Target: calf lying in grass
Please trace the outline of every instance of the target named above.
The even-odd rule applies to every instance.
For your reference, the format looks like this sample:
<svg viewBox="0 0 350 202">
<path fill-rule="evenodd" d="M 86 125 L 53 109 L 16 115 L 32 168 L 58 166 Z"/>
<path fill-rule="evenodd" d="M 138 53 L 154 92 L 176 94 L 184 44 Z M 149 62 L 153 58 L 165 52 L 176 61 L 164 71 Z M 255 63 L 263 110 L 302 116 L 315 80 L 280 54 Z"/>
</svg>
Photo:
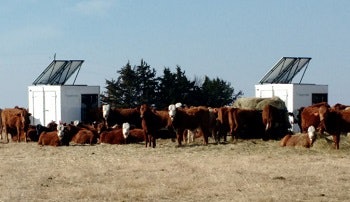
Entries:
<svg viewBox="0 0 350 202">
<path fill-rule="evenodd" d="M 284 137 L 280 142 L 280 146 L 299 146 L 303 147 L 308 148 L 312 147 L 313 144 L 316 139 L 315 128 L 314 126 L 310 126 L 309 128 L 308 126 L 308 132 L 306 133 L 297 134 L 293 135 L 289 134 Z"/>
</svg>

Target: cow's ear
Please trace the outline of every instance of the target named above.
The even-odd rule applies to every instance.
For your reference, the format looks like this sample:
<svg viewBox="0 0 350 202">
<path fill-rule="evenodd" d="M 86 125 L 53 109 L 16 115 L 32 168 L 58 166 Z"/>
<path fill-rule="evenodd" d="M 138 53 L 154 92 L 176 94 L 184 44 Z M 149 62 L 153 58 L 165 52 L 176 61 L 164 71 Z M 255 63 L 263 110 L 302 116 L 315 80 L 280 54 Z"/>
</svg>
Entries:
<svg viewBox="0 0 350 202">
<path fill-rule="evenodd" d="M 29 113 L 28 112 L 28 116 L 31 116 L 33 114 Z"/>
<path fill-rule="evenodd" d="M 316 112 L 312 114 L 315 116 L 319 116 L 319 114 L 320 113 Z"/>
</svg>

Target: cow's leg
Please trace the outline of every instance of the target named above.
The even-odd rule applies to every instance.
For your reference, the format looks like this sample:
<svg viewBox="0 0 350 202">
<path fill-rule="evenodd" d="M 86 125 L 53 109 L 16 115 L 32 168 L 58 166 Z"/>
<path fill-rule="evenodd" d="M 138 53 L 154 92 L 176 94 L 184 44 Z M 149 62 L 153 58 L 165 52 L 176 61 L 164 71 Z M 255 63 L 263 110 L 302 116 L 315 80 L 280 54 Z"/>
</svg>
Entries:
<svg viewBox="0 0 350 202">
<path fill-rule="evenodd" d="M 27 144 L 27 132 L 24 132 L 25 143 L 26 142 Z"/>
<path fill-rule="evenodd" d="M 150 136 L 152 137 L 153 148 L 157 147 L 156 146 L 156 138 L 154 136 Z"/>
<path fill-rule="evenodd" d="M 204 144 L 207 145 L 208 145 L 208 141 L 209 143 L 208 139 L 210 135 L 211 135 L 210 130 L 205 130 L 204 132 L 203 130 Z"/>
<path fill-rule="evenodd" d="M 333 136 L 333 140 L 335 148 L 335 149 L 339 149 L 340 134 L 336 134 L 334 135 Z"/>
<path fill-rule="evenodd" d="M 145 147 L 149 146 L 148 145 L 148 135 L 146 131 L 144 133 Z"/>
<path fill-rule="evenodd" d="M 182 141 L 183 137 L 184 129 L 178 129 L 177 132 L 177 136 L 178 146 L 182 146 Z"/>
<path fill-rule="evenodd" d="M 3 132 L 5 136 L 5 138 L 4 138 L 7 143 L 9 142 L 8 135 L 7 127 L 5 126 L 3 126 Z"/>
</svg>

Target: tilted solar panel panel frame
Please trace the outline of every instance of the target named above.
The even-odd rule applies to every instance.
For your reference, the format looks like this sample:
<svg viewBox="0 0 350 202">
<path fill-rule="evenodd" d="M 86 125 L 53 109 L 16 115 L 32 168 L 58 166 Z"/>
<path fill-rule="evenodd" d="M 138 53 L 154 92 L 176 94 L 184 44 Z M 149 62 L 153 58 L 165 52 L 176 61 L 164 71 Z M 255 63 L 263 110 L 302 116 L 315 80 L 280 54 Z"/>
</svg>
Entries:
<svg viewBox="0 0 350 202">
<path fill-rule="evenodd" d="M 73 85 L 75 82 L 76 78 L 79 73 L 81 67 L 84 60 L 53 60 L 49 66 L 43 71 L 33 83 L 33 85 L 39 85 L 37 84 L 48 85 L 64 85 L 71 76 L 78 70 L 78 71 L 74 80 Z"/>
<path fill-rule="evenodd" d="M 300 83 L 304 75 L 308 65 L 311 59 L 310 57 L 283 57 L 277 62 L 265 76 L 261 79 L 259 83 L 261 84 L 266 83 L 291 83 L 294 77 L 305 67 L 303 74 L 299 83 Z"/>
</svg>

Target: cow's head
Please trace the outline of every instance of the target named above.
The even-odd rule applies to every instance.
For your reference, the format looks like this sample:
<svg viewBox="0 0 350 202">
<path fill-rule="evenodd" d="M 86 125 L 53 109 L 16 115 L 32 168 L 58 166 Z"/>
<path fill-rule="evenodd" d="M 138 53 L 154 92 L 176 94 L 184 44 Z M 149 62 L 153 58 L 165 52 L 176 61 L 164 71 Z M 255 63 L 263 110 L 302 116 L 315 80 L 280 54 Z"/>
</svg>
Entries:
<svg viewBox="0 0 350 202">
<path fill-rule="evenodd" d="M 174 104 L 170 104 L 172 105 L 169 105 L 168 109 L 168 113 L 172 121 L 173 121 L 174 118 L 176 114 L 176 108 L 177 108 Z"/>
<path fill-rule="evenodd" d="M 102 111 L 103 117 L 106 121 L 108 117 L 110 112 L 110 105 L 109 104 L 106 104 L 102 105 Z"/>
<path fill-rule="evenodd" d="M 127 138 L 130 132 L 130 124 L 128 123 L 123 123 L 122 127 L 122 131 L 124 139 L 128 139 Z"/>
<path fill-rule="evenodd" d="M 60 122 L 57 126 L 57 134 L 60 140 L 62 140 L 62 139 L 64 135 L 64 124 Z"/>
<path fill-rule="evenodd" d="M 142 118 L 143 118 L 149 109 L 149 108 L 146 104 L 142 104 L 139 109 L 141 119 Z"/>
<path fill-rule="evenodd" d="M 310 143 L 311 147 L 316 139 L 316 135 L 315 132 L 316 130 L 314 126 L 312 125 L 308 127 L 308 137 L 311 144 Z"/>
</svg>

